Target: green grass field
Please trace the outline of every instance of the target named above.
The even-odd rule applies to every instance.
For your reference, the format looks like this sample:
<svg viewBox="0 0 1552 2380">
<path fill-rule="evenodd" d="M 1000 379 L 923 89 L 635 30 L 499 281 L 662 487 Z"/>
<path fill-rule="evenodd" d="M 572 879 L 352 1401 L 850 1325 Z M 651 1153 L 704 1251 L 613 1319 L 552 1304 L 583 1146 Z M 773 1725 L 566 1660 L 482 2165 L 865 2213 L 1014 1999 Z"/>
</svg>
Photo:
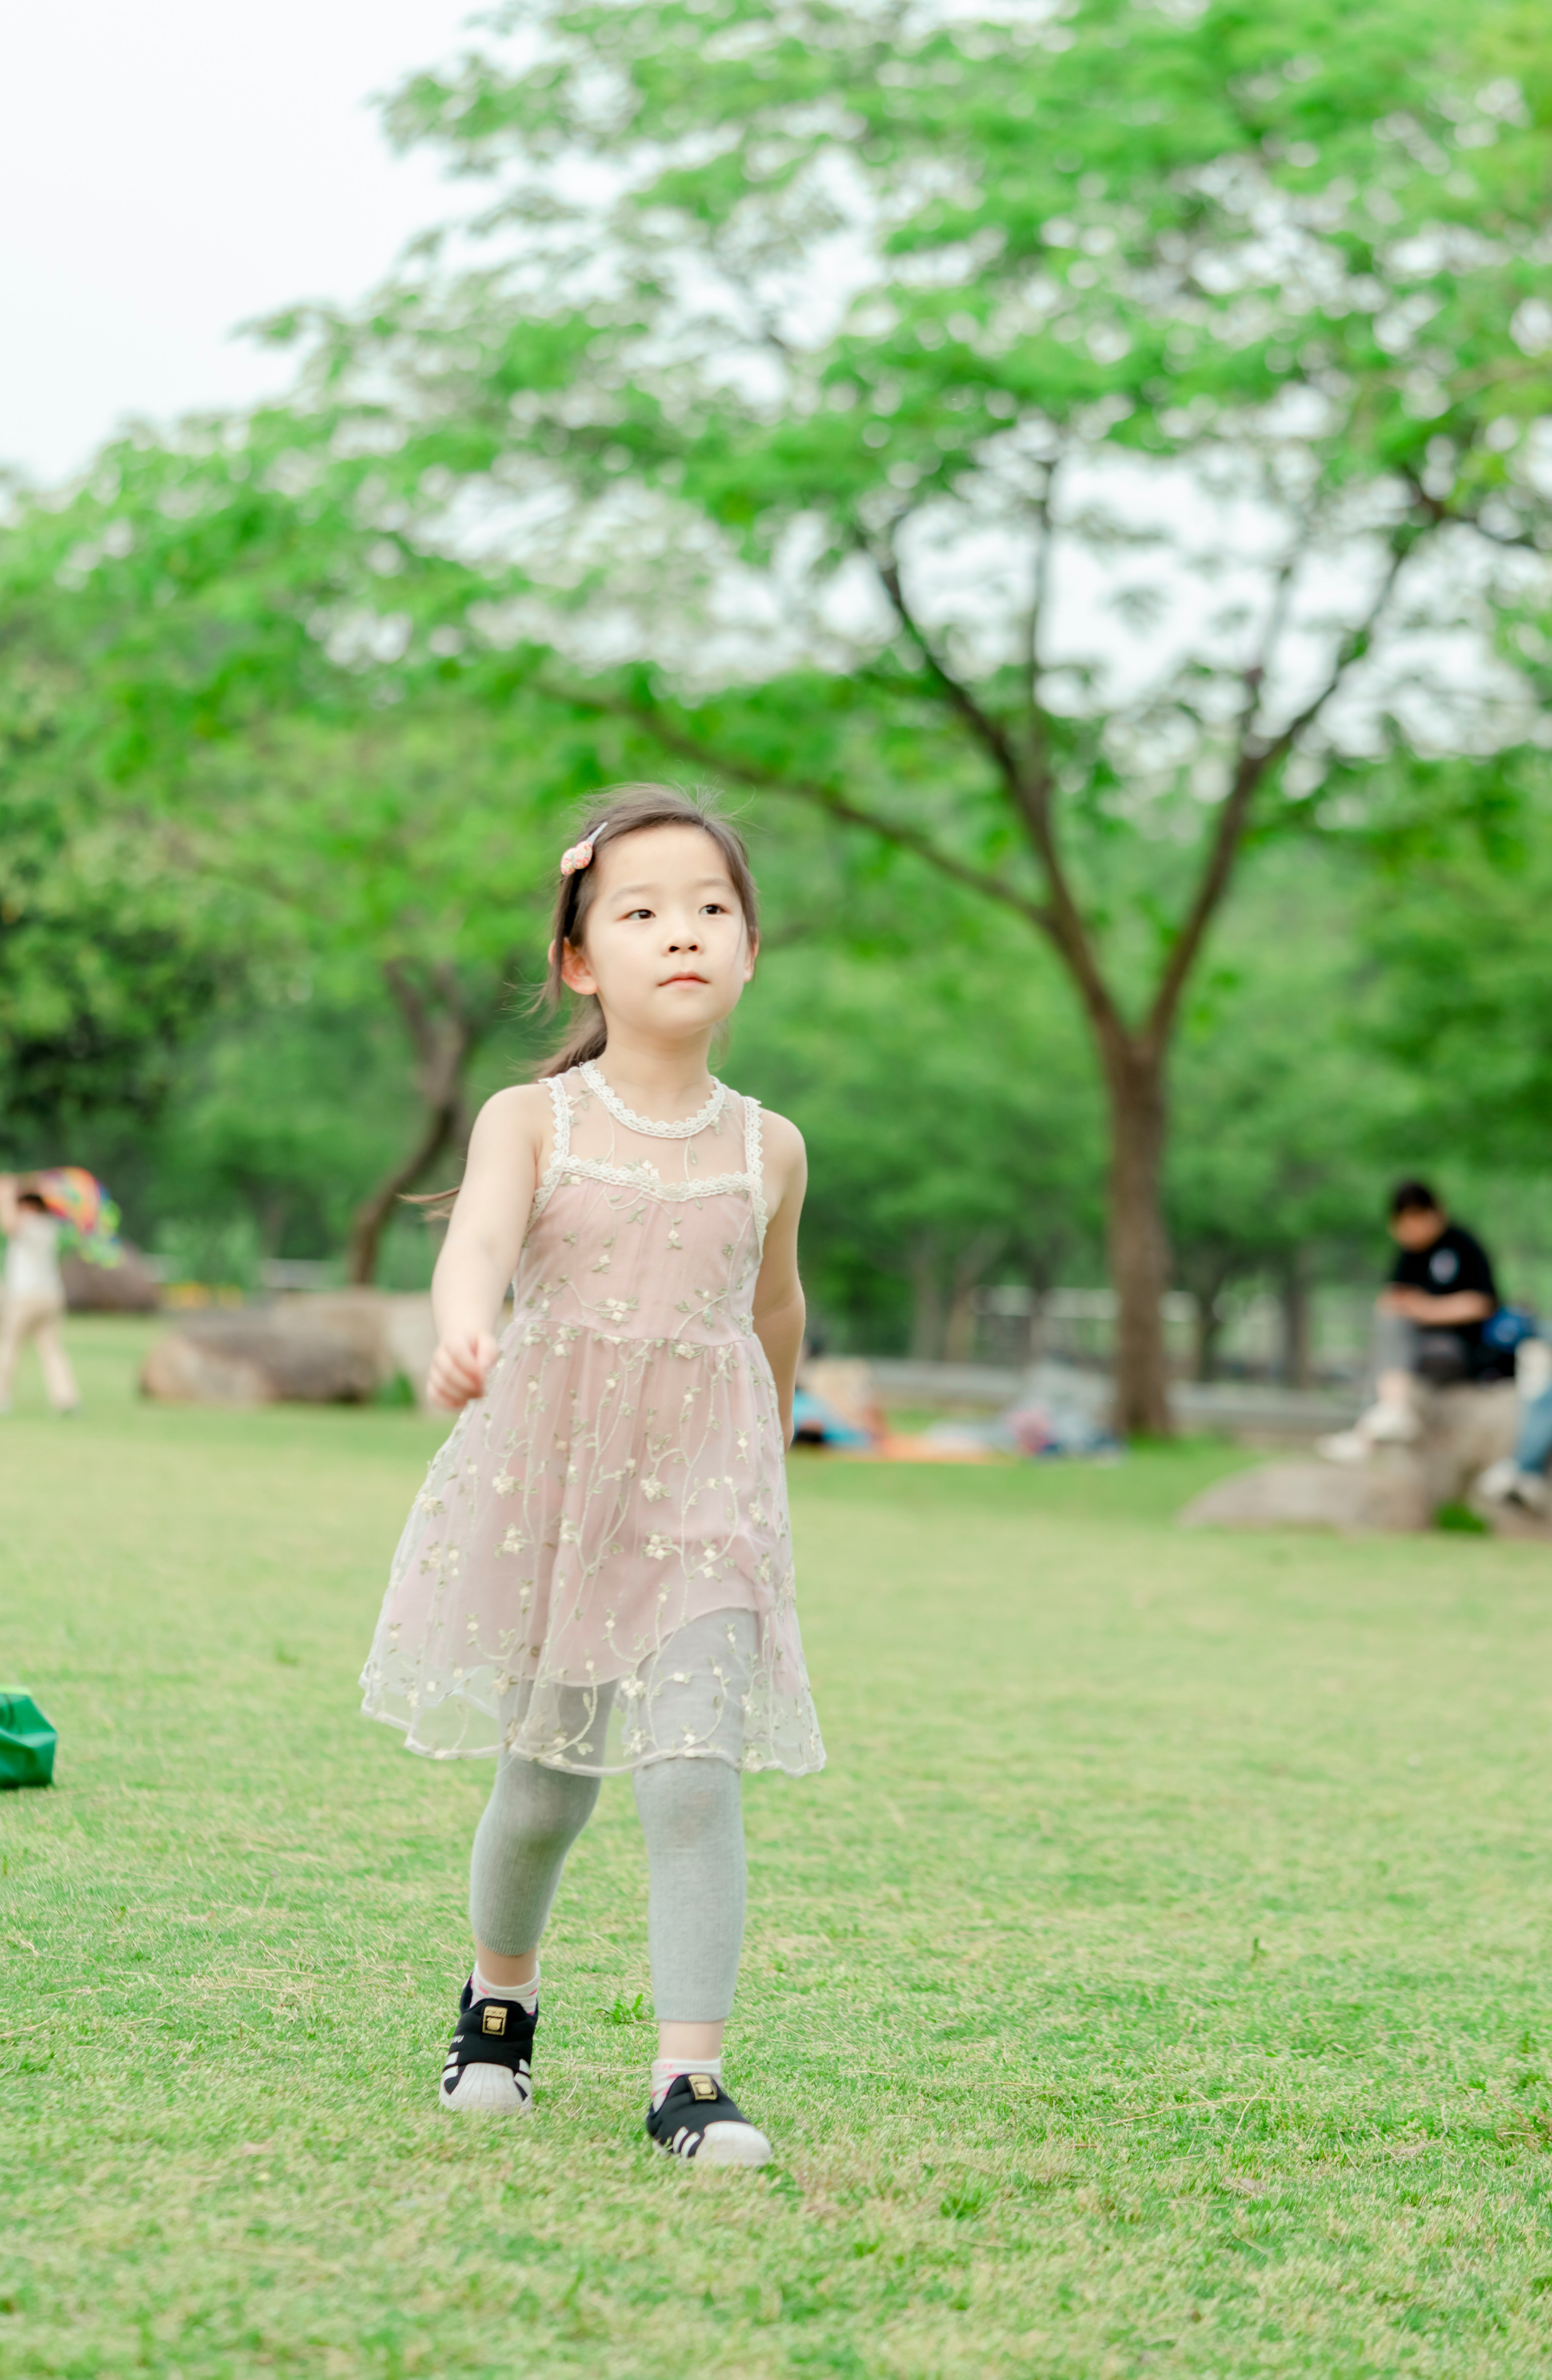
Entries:
<svg viewBox="0 0 1552 2380">
<path fill-rule="evenodd" d="M 1552 2368 L 1552 1828 L 1547 1799 L 1552 1569 L 1543 1549 L 1458 1536 L 1400 1543 L 1186 1536 L 1171 1512 L 1235 1455 L 1211 1447 L 1142 1453 L 1114 1471 L 884 1469 L 799 1459 L 793 1480 L 806 1633 L 832 1765 L 818 1779 L 750 1782 L 751 1925 L 729 2075 L 779 2150 L 760 2175 L 672 2168 L 643 2145 L 645 1876 L 629 1786 L 612 1781 L 571 1868 L 549 1940 L 537 2112 L 525 2125 L 444 2118 L 433 2099 L 453 1998 L 466 1967 L 466 1852 L 489 1772 L 419 1763 L 356 1716 L 355 1681 L 391 1547 L 435 1433 L 402 1412 L 211 1414 L 138 1408 L 127 1391 L 139 1325 L 75 1328 L 91 1410 L 69 1427 L 26 1405 L 0 1427 L 0 1682 L 30 1683 L 62 1731 L 56 1790 L 0 1798 L 0 2375 L 543 2376 L 1089 2380 L 1125 2374 L 1510 2375 Z"/>
</svg>

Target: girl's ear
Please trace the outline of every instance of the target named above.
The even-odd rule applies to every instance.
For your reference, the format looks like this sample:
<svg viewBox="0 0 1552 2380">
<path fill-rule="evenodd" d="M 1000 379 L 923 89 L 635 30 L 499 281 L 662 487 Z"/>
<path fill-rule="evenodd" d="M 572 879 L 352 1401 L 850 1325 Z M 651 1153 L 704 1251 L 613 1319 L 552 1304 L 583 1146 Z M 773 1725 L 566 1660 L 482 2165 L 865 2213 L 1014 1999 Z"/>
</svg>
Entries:
<svg viewBox="0 0 1552 2380">
<path fill-rule="evenodd" d="M 569 941 L 562 945 L 561 966 L 562 978 L 569 990 L 581 996 L 596 996 L 598 988 L 596 980 L 587 964 L 585 953 Z"/>
<path fill-rule="evenodd" d="M 746 935 L 748 945 L 742 980 L 746 983 L 752 980 L 758 960 L 759 946 L 759 938 L 758 929 Z"/>
</svg>

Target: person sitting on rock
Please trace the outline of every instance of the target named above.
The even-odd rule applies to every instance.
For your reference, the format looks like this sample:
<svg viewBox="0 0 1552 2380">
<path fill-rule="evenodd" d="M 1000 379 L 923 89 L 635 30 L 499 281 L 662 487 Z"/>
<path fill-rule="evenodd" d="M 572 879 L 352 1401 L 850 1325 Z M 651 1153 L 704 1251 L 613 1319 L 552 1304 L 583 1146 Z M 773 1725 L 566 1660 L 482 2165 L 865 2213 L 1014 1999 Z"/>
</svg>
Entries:
<svg viewBox="0 0 1552 2380">
<path fill-rule="evenodd" d="M 1375 1402 L 1352 1428 L 1318 1441 L 1318 1451 L 1332 1461 L 1364 1462 L 1378 1443 L 1413 1441 L 1422 1431 L 1413 1390 L 1415 1379 L 1437 1386 L 1502 1378 L 1512 1369 L 1512 1358 L 1486 1342 L 1483 1327 L 1500 1304 L 1488 1255 L 1474 1235 L 1450 1220 L 1444 1205 L 1424 1182 L 1409 1179 L 1398 1184 L 1390 1198 L 1388 1229 L 1400 1250 L 1388 1284 L 1376 1301 Z"/>
</svg>

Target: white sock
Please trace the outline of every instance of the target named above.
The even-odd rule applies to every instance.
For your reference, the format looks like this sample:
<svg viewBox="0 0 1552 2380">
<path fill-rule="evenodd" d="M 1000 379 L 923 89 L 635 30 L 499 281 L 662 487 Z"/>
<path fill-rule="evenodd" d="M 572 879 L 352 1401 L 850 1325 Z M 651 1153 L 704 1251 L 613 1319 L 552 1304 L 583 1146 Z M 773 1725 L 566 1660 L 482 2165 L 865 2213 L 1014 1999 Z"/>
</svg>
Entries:
<svg viewBox="0 0 1552 2380">
<path fill-rule="evenodd" d="M 518 1985 L 495 1984 L 483 1976 L 477 1958 L 471 1978 L 471 1995 L 474 2002 L 491 1997 L 519 2003 L 528 2014 L 534 2014 L 537 2010 L 540 1987 L 540 1972 L 538 1967 L 528 1984 Z"/>
<path fill-rule="evenodd" d="M 651 2103 L 654 2109 L 661 2107 L 673 2082 L 681 2076 L 692 2073 L 709 2073 L 720 2085 L 722 2080 L 722 2060 L 721 2055 L 710 2058 L 671 2058 L 654 2059 L 651 2070 Z"/>
</svg>

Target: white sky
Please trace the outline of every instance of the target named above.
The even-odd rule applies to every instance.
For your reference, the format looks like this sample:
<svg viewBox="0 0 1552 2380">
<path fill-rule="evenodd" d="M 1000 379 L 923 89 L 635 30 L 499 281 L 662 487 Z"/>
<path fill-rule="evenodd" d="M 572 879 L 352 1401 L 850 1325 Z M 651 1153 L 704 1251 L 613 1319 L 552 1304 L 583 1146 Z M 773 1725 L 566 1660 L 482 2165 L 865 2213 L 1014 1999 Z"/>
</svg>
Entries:
<svg viewBox="0 0 1552 2380">
<path fill-rule="evenodd" d="M 472 0 L 266 0 L 261 10 L 213 0 L 74 0 L 74 5 L 8 8 L 0 46 L 0 457 L 46 482 L 72 473 L 127 415 L 167 420 L 185 411 L 246 401 L 285 383 L 289 364 L 230 335 L 237 322 L 307 297 L 350 298 L 371 285 L 410 235 L 467 204 L 422 157 L 394 159 L 381 135 L 370 97 L 457 50 Z"/>
</svg>

